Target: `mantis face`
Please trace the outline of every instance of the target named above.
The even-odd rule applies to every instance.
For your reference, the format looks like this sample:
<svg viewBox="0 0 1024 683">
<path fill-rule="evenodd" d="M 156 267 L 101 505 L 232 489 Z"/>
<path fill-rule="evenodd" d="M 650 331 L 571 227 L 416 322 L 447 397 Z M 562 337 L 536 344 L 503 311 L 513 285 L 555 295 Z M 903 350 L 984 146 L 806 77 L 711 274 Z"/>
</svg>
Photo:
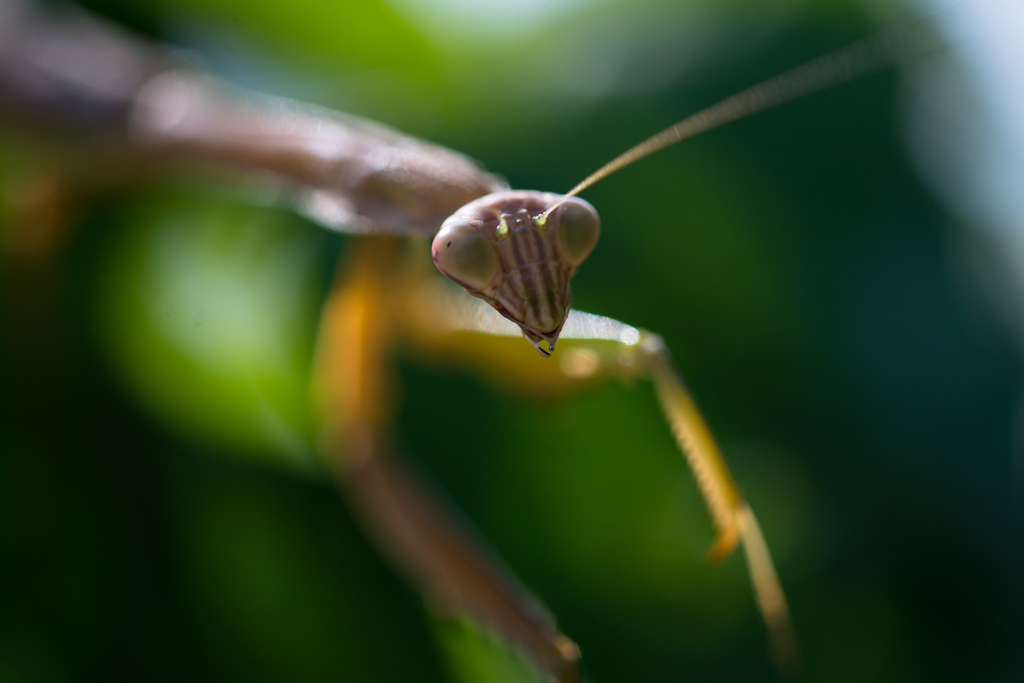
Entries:
<svg viewBox="0 0 1024 683">
<path fill-rule="evenodd" d="M 432 257 L 439 270 L 474 296 L 485 300 L 501 314 L 518 325 L 526 339 L 545 357 L 550 356 L 571 306 L 570 280 L 595 246 L 600 234 L 600 220 L 595 209 L 587 202 L 575 197 L 569 198 L 546 214 L 562 197 L 556 194 L 531 191 L 504 191 L 487 195 L 464 206 L 444 222 L 432 245 Z"/>
</svg>

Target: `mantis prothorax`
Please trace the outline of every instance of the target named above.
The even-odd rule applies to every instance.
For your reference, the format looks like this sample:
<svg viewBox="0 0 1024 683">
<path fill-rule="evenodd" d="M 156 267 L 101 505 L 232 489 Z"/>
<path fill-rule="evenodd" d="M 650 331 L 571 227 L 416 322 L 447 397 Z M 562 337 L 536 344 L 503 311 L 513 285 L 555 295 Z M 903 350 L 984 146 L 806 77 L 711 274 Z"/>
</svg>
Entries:
<svg viewBox="0 0 1024 683">
<path fill-rule="evenodd" d="M 379 125 L 296 103 L 235 91 L 202 74 L 179 68 L 171 57 L 89 17 L 48 14 L 19 3 L 0 12 L 0 94 L 4 105 L 119 136 L 121 147 L 111 168 L 127 178 L 170 157 L 192 158 L 270 174 L 284 182 L 297 208 L 324 225 L 360 236 L 323 310 L 316 369 L 317 403 L 323 423 L 322 453 L 351 504 L 381 547 L 442 612 L 466 612 L 527 653 L 542 671 L 563 681 L 575 680 L 579 650 L 556 628 L 553 618 L 492 558 L 486 557 L 415 479 L 388 455 L 392 406 L 390 366 L 398 353 L 440 354 L 477 367 L 484 373 L 527 387 L 585 386 L 616 378 L 650 378 L 675 438 L 697 481 L 718 534 L 708 559 L 719 563 L 743 543 L 757 602 L 767 624 L 775 656 L 783 669 L 792 670 L 799 658 L 785 598 L 759 526 L 660 336 L 619 322 L 571 310 L 571 279 L 596 245 L 602 228 L 595 208 L 574 195 L 629 163 L 700 132 L 881 68 L 907 53 L 904 31 L 885 34 L 836 51 L 753 87 L 689 117 L 611 161 L 564 195 L 511 189 L 460 154 L 398 134 Z M 463 293 L 424 271 L 395 238 L 433 236 L 432 257 L 439 270 L 462 287 Z M 81 65 L 113 51 L 131 68 L 83 79 Z M 65 43 L 65 62 L 55 64 L 40 35 Z M 78 196 L 103 187 L 87 172 L 74 179 Z M 521 334 L 543 358 L 525 348 L 487 341 Z M 16 87 L 35 78 L 48 100 Z"/>
</svg>

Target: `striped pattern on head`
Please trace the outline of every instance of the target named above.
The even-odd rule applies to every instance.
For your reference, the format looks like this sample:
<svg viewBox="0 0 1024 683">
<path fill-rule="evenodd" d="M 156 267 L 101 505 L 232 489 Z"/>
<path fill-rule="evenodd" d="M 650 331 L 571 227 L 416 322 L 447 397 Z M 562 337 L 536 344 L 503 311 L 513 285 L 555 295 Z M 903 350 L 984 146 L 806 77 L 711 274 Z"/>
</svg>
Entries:
<svg viewBox="0 0 1024 683">
<path fill-rule="evenodd" d="M 573 241 L 567 242 L 559 221 L 561 208 L 540 225 L 534 219 L 560 199 L 558 194 L 530 191 L 505 191 L 486 196 L 463 207 L 445 222 L 432 245 L 432 255 L 440 271 L 464 287 L 471 294 L 485 300 L 504 316 L 519 325 L 524 335 L 542 355 L 550 355 L 570 309 L 572 300 L 570 281 L 582 260 L 573 250 Z M 575 198 L 568 212 L 581 212 L 594 226 L 595 242 L 599 220 L 592 206 Z"/>
</svg>

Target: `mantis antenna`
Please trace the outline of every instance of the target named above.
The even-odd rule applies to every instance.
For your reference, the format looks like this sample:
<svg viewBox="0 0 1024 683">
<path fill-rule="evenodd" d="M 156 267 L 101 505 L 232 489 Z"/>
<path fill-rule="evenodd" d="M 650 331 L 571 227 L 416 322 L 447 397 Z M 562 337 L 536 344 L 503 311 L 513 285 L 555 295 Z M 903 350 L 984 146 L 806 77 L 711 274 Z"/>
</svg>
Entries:
<svg viewBox="0 0 1024 683">
<path fill-rule="evenodd" d="M 924 46 L 915 43 L 924 42 L 925 31 L 901 28 L 885 31 L 819 57 L 731 96 L 680 121 L 622 153 L 588 176 L 534 220 L 541 225 L 545 224 L 548 216 L 565 201 L 619 170 L 643 158 L 684 140 L 753 114 L 831 87 L 858 79 L 894 65 L 906 56 L 922 52 Z"/>
</svg>

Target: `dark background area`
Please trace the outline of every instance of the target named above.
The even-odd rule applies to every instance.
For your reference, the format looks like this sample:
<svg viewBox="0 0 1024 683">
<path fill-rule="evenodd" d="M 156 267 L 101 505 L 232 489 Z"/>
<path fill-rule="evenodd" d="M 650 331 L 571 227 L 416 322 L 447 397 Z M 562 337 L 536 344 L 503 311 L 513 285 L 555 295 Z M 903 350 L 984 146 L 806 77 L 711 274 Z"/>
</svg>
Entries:
<svg viewBox="0 0 1024 683">
<path fill-rule="evenodd" d="M 958 236 L 965 231 L 921 183 L 906 148 L 906 91 L 897 72 L 887 72 L 739 122 L 644 161 L 584 193 L 603 215 L 603 240 L 573 283 L 574 305 L 663 334 L 762 523 L 790 601 L 805 659 L 799 680 L 1012 681 L 1022 678 L 1021 356 L 957 260 Z M 125 680 L 453 680 L 456 661 L 500 656 L 498 645 L 470 642 L 457 624 L 439 622 L 370 546 L 309 454 L 308 375 L 318 309 L 346 240 L 284 210 L 253 205 L 238 184 L 167 175 L 89 205 L 61 252 L 48 264 L 3 261 L 0 318 L 0 681 Z M 449 39 L 384 4 L 194 2 L 130 3 L 96 0 L 91 8 L 150 36 L 189 47 L 214 72 L 243 85 L 352 111 L 465 152 L 520 187 L 563 191 L 606 160 L 691 111 L 877 29 L 879 21 L 856 3 L 579 5 L 522 30 L 458 28 Z M 398 433 L 405 454 L 445 490 L 580 644 L 588 681 L 775 680 L 741 557 L 712 571 L 702 566 L 712 529 L 647 383 L 559 399 L 507 393 L 457 369 L 404 363 Z M 0 180 L 17 178 L 58 161 L 73 143 L 9 121 L 0 131 Z M 245 313 L 205 357 L 151 315 L 177 296 L 198 328 L 225 306 Z M 495 680 L 521 680 L 522 672 L 494 665 Z"/>
</svg>

